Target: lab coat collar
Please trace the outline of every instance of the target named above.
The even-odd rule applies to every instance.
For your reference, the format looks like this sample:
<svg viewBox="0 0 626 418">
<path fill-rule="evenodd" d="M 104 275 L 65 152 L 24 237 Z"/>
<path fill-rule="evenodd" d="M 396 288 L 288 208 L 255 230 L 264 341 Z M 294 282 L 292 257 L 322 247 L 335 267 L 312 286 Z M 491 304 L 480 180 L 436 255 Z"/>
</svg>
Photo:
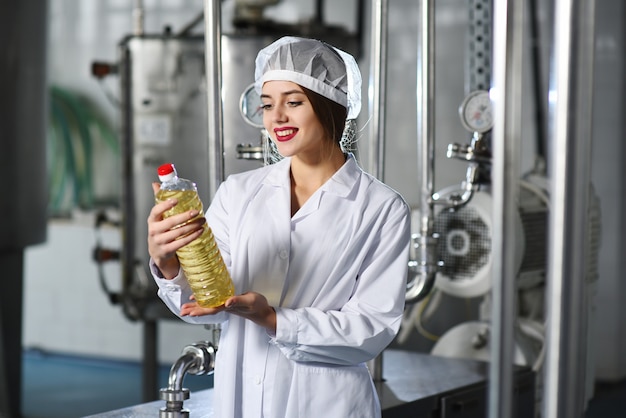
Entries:
<svg viewBox="0 0 626 418">
<path fill-rule="evenodd" d="M 295 221 L 302 219 L 311 213 L 319 209 L 320 202 L 324 194 L 332 194 L 342 198 L 346 198 L 354 188 L 362 172 L 357 164 L 353 154 L 347 154 L 347 159 L 343 166 L 310 197 L 291 219 Z M 279 194 L 271 201 L 266 203 L 274 208 L 283 206 L 286 210 L 290 210 L 290 198 L 291 187 L 289 171 L 291 160 L 290 158 L 286 158 L 274 164 L 263 183 L 274 187 Z M 282 210 L 271 212 L 277 214 L 282 213 Z"/>
<path fill-rule="evenodd" d="M 280 187 L 285 185 L 290 186 L 290 178 L 289 174 L 291 158 L 285 158 L 275 163 L 269 167 L 270 171 L 266 177 L 263 183 L 268 185 Z"/>
<path fill-rule="evenodd" d="M 354 187 L 360 177 L 361 171 L 357 164 L 354 155 L 348 152 L 346 161 L 344 164 L 321 188 L 323 192 L 337 195 L 342 197 L 346 197 Z"/>
<path fill-rule="evenodd" d="M 348 153 L 346 161 L 342 167 L 321 187 L 321 191 L 337 195 L 342 197 L 346 197 L 354 187 L 358 180 L 362 172 L 356 161 L 355 157 L 352 153 Z M 274 167 L 265 179 L 264 183 L 269 185 L 281 187 L 286 185 L 290 189 L 289 171 L 291 162 L 291 158 L 285 158 L 274 164 Z"/>
</svg>

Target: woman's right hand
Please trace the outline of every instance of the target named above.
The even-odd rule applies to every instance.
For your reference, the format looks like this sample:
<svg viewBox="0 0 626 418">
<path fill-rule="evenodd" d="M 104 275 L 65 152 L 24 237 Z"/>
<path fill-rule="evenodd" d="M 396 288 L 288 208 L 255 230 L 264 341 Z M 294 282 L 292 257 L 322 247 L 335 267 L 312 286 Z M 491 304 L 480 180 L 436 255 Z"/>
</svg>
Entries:
<svg viewBox="0 0 626 418">
<path fill-rule="evenodd" d="M 201 216 L 189 222 L 192 219 L 198 216 L 198 210 L 192 210 L 179 214 L 171 216 L 165 219 L 162 217 L 164 213 L 174 207 L 177 203 L 176 199 L 172 199 L 156 204 L 151 210 L 147 220 L 148 226 L 148 252 L 156 265 L 166 279 L 173 279 L 178 273 L 180 265 L 176 256 L 176 251 L 202 235 L 205 218 Z M 152 183 L 153 191 L 156 195 L 160 187 L 160 183 Z M 178 227 L 177 226 L 185 223 L 185 225 Z"/>
</svg>

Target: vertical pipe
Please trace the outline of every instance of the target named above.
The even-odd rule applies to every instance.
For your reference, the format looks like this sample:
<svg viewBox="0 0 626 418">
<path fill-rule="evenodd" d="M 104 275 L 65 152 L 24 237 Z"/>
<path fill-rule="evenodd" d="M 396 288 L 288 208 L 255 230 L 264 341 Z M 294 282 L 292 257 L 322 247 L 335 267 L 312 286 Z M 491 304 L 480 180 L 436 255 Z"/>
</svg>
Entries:
<svg viewBox="0 0 626 418">
<path fill-rule="evenodd" d="M 554 32 L 549 94 L 550 128 L 550 192 L 553 202 L 550 218 L 548 265 L 547 309 L 546 364 L 544 390 L 544 417 L 581 417 L 584 412 L 586 372 L 586 292 L 586 253 L 590 167 L 591 110 L 592 94 L 594 1 L 578 0 L 555 0 Z"/>
<path fill-rule="evenodd" d="M 420 14 L 419 19 L 420 29 L 417 54 L 417 88 L 416 92 L 417 106 L 417 161 L 420 174 L 420 236 L 427 237 L 431 235 L 433 219 L 433 208 L 432 197 L 434 185 L 433 179 L 435 167 L 434 144 L 435 132 L 434 119 L 435 115 L 434 88 L 435 81 L 434 72 L 434 46 L 435 42 L 434 19 L 434 0 L 421 0 L 418 9 Z"/>
<path fill-rule="evenodd" d="M 519 1 L 495 0 L 494 7 L 493 83 L 491 93 L 494 111 L 493 146 L 493 219 L 492 238 L 493 276 L 491 321 L 492 325 L 492 334 L 489 377 L 488 416 L 492 418 L 506 418 L 512 416 L 513 393 L 513 358 L 514 328 L 516 309 L 516 271 L 515 264 L 516 244 L 515 217 L 519 192 L 518 181 L 519 177 L 521 133 L 522 36 L 524 4 Z"/>
<path fill-rule="evenodd" d="M 134 309 L 132 298 L 128 296 L 133 294 L 136 262 L 136 243 L 138 238 L 136 232 L 137 221 L 135 181 L 134 183 L 135 173 L 133 163 L 134 148 L 133 127 L 132 82 L 132 66 L 130 50 L 128 43 L 124 42 L 119 47 L 121 106 L 122 104 L 121 131 L 122 142 L 121 147 L 122 182 L 121 199 L 121 205 L 124 216 L 122 218 L 122 230 L 127 232 L 122 234 L 122 247 L 121 254 L 122 276 L 123 307 L 126 314 L 133 318 L 135 314 L 130 312 Z"/>
<path fill-rule="evenodd" d="M 386 81 L 386 57 L 388 0 L 372 0 L 371 14 L 373 31 L 371 40 L 369 89 L 370 129 L 370 169 L 372 174 L 380 180 L 384 181 L 385 133 L 385 106 L 384 108 Z M 382 353 L 367 363 L 375 383 L 383 380 L 383 357 Z"/>
<path fill-rule="evenodd" d="M 208 127 L 207 131 L 209 167 L 209 201 L 213 199 L 218 187 L 224 179 L 224 157 L 223 134 L 223 114 L 221 94 L 222 79 L 221 74 L 221 0 L 204 0 L 205 29 L 205 66 L 207 101 L 207 119 Z"/>
<path fill-rule="evenodd" d="M 385 136 L 385 107 L 386 85 L 386 56 L 388 0 L 372 0 L 372 17 L 371 60 L 369 88 L 370 130 L 370 169 L 372 174 L 380 180 L 384 182 Z"/>
<path fill-rule="evenodd" d="M 434 284 L 438 267 L 437 252 L 437 238 L 433 233 L 433 224 L 434 214 L 433 205 L 434 143 L 434 111 L 435 107 L 434 92 L 435 83 L 434 70 L 435 55 L 434 42 L 434 0 L 423 0 L 418 4 L 420 30 L 419 39 L 417 39 L 417 86 L 416 90 L 417 146 L 417 158 L 420 188 L 420 208 L 419 233 L 413 236 L 413 244 L 417 251 L 417 263 L 410 265 L 410 272 L 415 275 L 408 284 L 405 298 L 406 304 L 415 303 L 427 296 Z"/>
<path fill-rule="evenodd" d="M 133 36 L 144 36 L 144 11 L 143 0 L 135 0 L 132 13 L 133 21 Z"/>
</svg>

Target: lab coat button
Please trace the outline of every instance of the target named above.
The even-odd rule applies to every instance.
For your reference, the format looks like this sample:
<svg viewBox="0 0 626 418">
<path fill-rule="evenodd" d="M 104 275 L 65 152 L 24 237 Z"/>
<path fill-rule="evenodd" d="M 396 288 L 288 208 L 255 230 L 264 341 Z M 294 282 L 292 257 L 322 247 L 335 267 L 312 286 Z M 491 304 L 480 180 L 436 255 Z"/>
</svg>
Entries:
<svg viewBox="0 0 626 418">
<path fill-rule="evenodd" d="M 288 257 L 288 251 L 283 249 L 279 253 L 279 257 L 282 259 L 287 259 Z"/>
<path fill-rule="evenodd" d="M 261 383 L 261 377 L 257 375 L 254 378 L 254 382 L 256 385 L 260 385 Z"/>
</svg>

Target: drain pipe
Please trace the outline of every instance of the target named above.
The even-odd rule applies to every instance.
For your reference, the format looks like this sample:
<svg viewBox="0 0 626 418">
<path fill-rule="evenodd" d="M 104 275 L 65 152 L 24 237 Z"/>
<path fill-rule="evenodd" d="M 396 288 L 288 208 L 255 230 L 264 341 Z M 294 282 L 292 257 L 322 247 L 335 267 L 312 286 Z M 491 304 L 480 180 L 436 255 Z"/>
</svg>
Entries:
<svg viewBox="0 0 626 418">
<path fill-rule="evenodd" d="M 160 409 L 159 418 L 188 418 L 190 411 L 183 408 L 183 402 L 190 397 L 189 389 L 183 388 L 183 381 L 186 374 L 201 375 L 211 374 L 214 370 L 215 354 L 216 350 L 212 343 L 203 341 L 187 346 L 183 350 L 181 355 L 171 367 L 168 380 L 168 387 L 160 390 L 160 399 L 166 401 L 166 406 Z"/>
<path fill-rule="evenodd" d="M 433 221 L 434 215 L 433 204 L 434 144 L 434 87 L 435 83 L 434 74 L 434 0 L 421 0 L 419 4 L 421 33 L 418 40 L 417 61 L 417 156 L 418 168 L 421 172 L 420 179 L 421 186 L 420 193 L 421 200 L 420 209 L 419 233 L 413 235 L 412 240 L 418 259 L 409 261 L 409 273 L 412 277 L 407 285 L 406 296 L 406 304 L 417 303 L 430 293 L 434 284 L 438 267 L 436 251 L 437 243 L 437 235 L 433 233 Z"/>
</svg>

